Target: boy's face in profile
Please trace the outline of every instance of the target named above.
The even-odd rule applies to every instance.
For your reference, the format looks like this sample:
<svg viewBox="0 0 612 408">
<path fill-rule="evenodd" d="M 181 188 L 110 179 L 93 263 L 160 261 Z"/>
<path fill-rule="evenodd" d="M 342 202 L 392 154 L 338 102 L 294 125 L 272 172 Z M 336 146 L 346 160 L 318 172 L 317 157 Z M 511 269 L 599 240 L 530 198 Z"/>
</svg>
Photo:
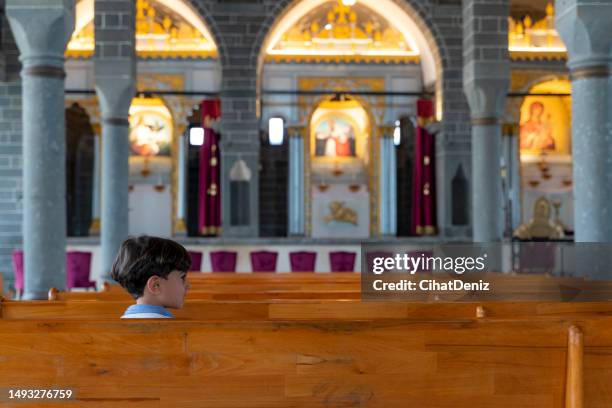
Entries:
<svg viewBox="0 0 612 408">
<path fill-rule="evenodd" d="M 182 271 L 174 270 L 167 277 L 167 279 L 160 278 L 156 281 L 159 287 L 155 288 L 159 291 L 157 294 L 157 298 L 160 304 L 165 307 L 178 309 L 182 308 L 187 291 L 189 289 L 190 285 L 187 279 L 187 273 Z"/>
</svg>

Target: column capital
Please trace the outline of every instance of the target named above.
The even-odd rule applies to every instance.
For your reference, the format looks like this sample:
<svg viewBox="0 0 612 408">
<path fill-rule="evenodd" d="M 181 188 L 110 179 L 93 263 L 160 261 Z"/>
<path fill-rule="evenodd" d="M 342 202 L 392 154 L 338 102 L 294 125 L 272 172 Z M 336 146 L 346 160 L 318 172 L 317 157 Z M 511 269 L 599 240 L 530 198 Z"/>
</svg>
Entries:
<svg viewBox="0 0 612 408">
<path fill-rule="evenodd" d="M 395 129 L 395 125 L 389 125 L 381 125 L 378 127 L 379 131 L 379 136 L 382 138 L 393 138 Z"/>
<path fill-rule="evenodd" d="M 26 73 L 35 76 L 47 76 L 63 78 L 64 54 L 68 42 L 74 29 L 75 19 L 75 0 L 6 0 L 6 15 L 9 21 L 15 40 L 20 52 L 20 59 Z M 26 72 L 30 67 L 45 68 Z"/>
<path fill-rule="evenodd" d="M 504 113 L 505 109 L 506 100 L 510 82 L 510 70 L 508 61 L 485 62 L 481 61 L 471 61 L 464 66 L 464 91 L 470 108 L 472 121 L 483 122 L 478 124 L 489 124 L 486 121 L 494 122 L 494 120 L 502 117 Z"/>
<path fill-rule="evenodd" d="M 120 124 L 112 122 L 116 119 L 127 119 L 129 108 L 136 91 L 135 66 L 134 61 L 125 59 L 120 61 L 114 60 L 95 60 L 95 85 L 96 93 L 99 99 L 102 116 L 102 121 L 111 124 Z"/>
<path fill-rule="evenodd" d="M 556 1 L 556 28 L 566 45 L 568 53 L 568 66 L 574 79 L 586 77 L 612 76 L 612 37 L 609 32 L 612 22 L 612 3 L 608 1 L 597 2 L 582 0 Z"/>
<path fill-rule="evenodd" d="M 289 125 L 287 128 L 287 132 L 289 137 L 304 137 L 307 127 L 302 125 Z"/>
</svg>

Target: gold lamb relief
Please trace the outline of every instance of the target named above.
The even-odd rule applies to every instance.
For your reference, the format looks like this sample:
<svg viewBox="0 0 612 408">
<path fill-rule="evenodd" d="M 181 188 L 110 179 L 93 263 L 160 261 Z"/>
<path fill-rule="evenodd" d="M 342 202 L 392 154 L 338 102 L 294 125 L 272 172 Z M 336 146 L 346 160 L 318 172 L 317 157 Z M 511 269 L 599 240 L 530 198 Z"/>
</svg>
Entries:
<svg viewBox="0 0 612 408">
<path fill-rule="evenodd" d="M 325 217 L 325 222 L 328 223 L 334 221 L 349 223 L 354 225 L 358 225 L 358 216 L 355 210 L 352 209 L 345 206 L 345 203 L 337 201 L 334 201 L 329 204 L 329 207 L 331 214 Z"/>
</svg>

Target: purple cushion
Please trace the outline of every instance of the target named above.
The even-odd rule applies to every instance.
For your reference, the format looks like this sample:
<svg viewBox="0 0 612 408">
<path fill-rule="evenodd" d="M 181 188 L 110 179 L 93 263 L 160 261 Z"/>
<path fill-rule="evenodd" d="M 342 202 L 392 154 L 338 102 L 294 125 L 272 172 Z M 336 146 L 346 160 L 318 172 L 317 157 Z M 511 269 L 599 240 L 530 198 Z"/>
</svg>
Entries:
<svg viewBox="0 0 612 408">
<path fill-rule="evenodd" d="M 329 254 L 331 270 L 333 272 L 353 272 L 355 263 L 356 253 L 353 252 L 337 251 L 335 252 L 330 252 Z"/>
<path fill-rule="evenodd" d="M 14 250 L 12 254 L 12 258 L 14 277 L 14 285 L 16 290 L 24 290 L 24 273 L 23 254 L 23 250 Z"/>
<path fill-rule="evenodd" d="M 210 253 L 212 269 L 213 272 L 236 272 L 237 253 L 232 251 L 214 251 Z"/>
<path fill-rule="evenodd" d="M 201 271 L 201 267 L 203 255 L 202 252 L 196 251 L 188 251 L 189 254 L 191 259 L 191 264 L 190 271 Z"/>
<path fill-rule="evenodd" d="M 67 277 L 66 285 L 68 289 L 75 288 L 95 288 L 95 282 L 90 281 L 91 262 L 92 254 L 88 252 L 71 251 L 66 253 L 66 279 Z"/>
<path fill-rule="evenodd" d="M 263 251 L 257 251 L 250 254 L 251 262 L 253 272 L 276 272 L 276 265 L 278 254 L 277 252 Z"/>
<path fill-rule="evenodd" d="M 292 272 L 314 272 L 315 268 L 317 252 L 300 251 L 298 252 L 292 252 L 289 254 L 291 267 Z"/>
</svg>

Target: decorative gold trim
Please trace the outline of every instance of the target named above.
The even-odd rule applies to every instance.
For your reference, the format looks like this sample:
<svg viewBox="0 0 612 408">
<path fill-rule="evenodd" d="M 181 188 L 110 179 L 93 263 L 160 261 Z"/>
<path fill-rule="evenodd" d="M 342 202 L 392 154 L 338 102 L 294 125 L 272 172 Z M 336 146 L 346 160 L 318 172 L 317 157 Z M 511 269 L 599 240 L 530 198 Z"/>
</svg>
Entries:
<svg viewBox="0 0 612 408">
<path fill-rule="evenodd" d="M 139 50 L 137 47 L 136 52 L 138 58 L 143 59 L 191 59 L 195 58 L 204 60 L 209 59 L 213 60 L 218 58 L 218 54 L 217 51 L 183 51 L 179 50 L 163 51 Z M 81 59 L 88 59 L 94 56 L 94 50 L 79 50 L 73 49 L 66 51 L 65 56 L 66 58 Z"/>
<path fill-rule="evenodd" d="M 385 64 L 420 64 L 420 56 L 416 55 L 412 56 L 380 56 L 358 55 L 288 55 L 268 54 L 265 58 L 265 63 L 362 63 Z"/>
<path fill-rule="evenodd" d="M 519 125 L 516 123 L 504 123 L 502 126 L 502 136 L 513 137 L 518 136 L 519 134 Z"/>
<path fill-rule="evenodd" d="M 565 45 L 555 27 L 555 11 L 552 2 L 549 2 L 545 9 L 545 16 L 537 21 L 530 15 L 524 15 L 517 19 L 508 16 L 508 48 L 511 59 L 539 60 L 554 59 L 565 59 L 567 54 Z"/>
<path fill-rule="evenodd" d="M 288 128 L 288 137 L 303 138 L 303 126 L 291 126 L 289 127 Z"/>
<path fill-rule="evenodd" d="M 437 229 L 435 226 L 429 225 L 422 226 L 417 224 L 416 229 L 416 233 L 417 235 L 428 236 L 436 235 L 437 233 Z"/>
<path fill-rule="evenodd" d="M 599 65 L 595 66 L 585 67 L 574 69 L 570 72 L 570 80 L 572 81 L 580 79 L 595 78 L 599 78 L 612 76 L 612 67 L 605 65 Z"/>
<path fill-rule="evenodd" d="M 189 8 L 178 8 L 170 11 L 162 2 L 155 0 L 135 0 L 135 52 L 139 58 L 153 58 L 157 59 L 176 58 L 217 58 L 218 54 L 216 45 L 209 31 L 201 20 L 197 22 L 193 19 L 201 19 Z M 65 56 L 71 58 L 89 58 L 93 56 L 95 47 L 94 12 L 77 7 L 76 19 L 75 24 L 76 29 L 67 45 Z M 90 7 L 94 7 L 92 1 Z"/>
<path fill-rule="evenodd" d="M 556 60 L 561 61 L 567 59 L 567 52 L 563 51 L 535 51 L 537 50 L 529 51 L 516 51 L 510 50 L 509 53 L 510 59 L 514 61 L 522 60 L 535 61 L 539 60 L 548 61 L 552 61 Z"/>
<path fill-rule="evenodd" d="M 381 135 L 382 138 L 393 138 L 393 134 L 395 129 L 395 126 L 387 125 L 383 125 L 379 126 L 379 131 Z"/>
<path fill-rule="evenodd" d="M 472 118 L 470 123 L 474 126 L 485 126 L 496 125 L 500 124 L 500 119 L 496 117 L 486 117 L 482 118 Z"/>
<path fill-rule="evenodd" d="M 201 230 L 201 234 L 204 235 L 220 235 L 222 231 L 222 227 L 210 226 L 206 227 L 203 227 Z"/>
<path fill-rule="evenodd" d="M 89 234 L 92 235 L 99 235 L 100 233 L 101 228 L 100 223 L 100 219 L 98 218 L 93 218 L 89 230 Z"/>
<path fill-rule="evenodd" d="M 180 219 L 177 219 L 175 227 L 175 233 L 184 233 L 187 231 L 185 221 L 183 218 L 178 218 Z"/>
<path fill-rule="evenodd" d="M 419 127 L 425 127 L 435 121 L 435 116 L 425 117 L 418 116 L 417 119 L 417 123 Z"/>
</svg>

